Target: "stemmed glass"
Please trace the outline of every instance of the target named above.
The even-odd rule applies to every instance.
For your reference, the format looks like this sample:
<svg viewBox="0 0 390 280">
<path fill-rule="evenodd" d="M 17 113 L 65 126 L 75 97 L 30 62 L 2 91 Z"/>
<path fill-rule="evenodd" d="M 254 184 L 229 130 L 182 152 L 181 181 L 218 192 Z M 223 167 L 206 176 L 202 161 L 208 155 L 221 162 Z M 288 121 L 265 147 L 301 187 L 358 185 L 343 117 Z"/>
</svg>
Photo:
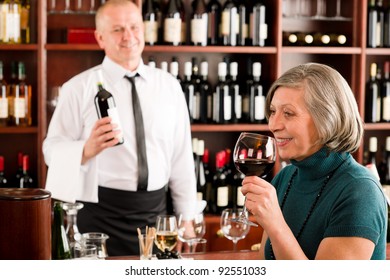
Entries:
<svg viewBox="0 0 390 280">
<path fill-rule="evenodd" d="M 202 213 L 192 215 L 188 215 L 180 214 L 178 220 L 178 236 L 179 240 L 188 244 L 189 252 L 192 253 L 198 241 L 201 240 L 205 233 L 206 228 L 205 223 L 204 217 Z"/>
<path fill-rule="evenodd" d="M 326 18 L 326 0 L 317 0 L 316 3 L 316 13 L 313 17 L 313 19 L 322 19 Z"/>
<path fill-rule="evenodd" d="M 276 148 L 275 139 L 269 136 L 254 133 L 243 132 L 240 135 L 236 143 L 233 154 L 234 163 L 237 170 L 246 176 L 258 176 L 263 177 L 270 171 L 271 171 L 274 165 L 276 157 Z M 248 212 L 244 202 L 244 206 L 240 215 L 235 218 L 235 222 L 244 223 L 251 226 L 256 226 L 258 225 L 248 220 Z"/>
<path fill-rule="evenodd" d="M 341 14 L 341 0 L 337 0 L 336 5 L 336 14 L 333 18 L 337 20 L 343 20 L 347 18 L 343 16 Z"/>
<path fill-rule="evenodd" d="M 247 214 L 244 213 L 242 209 L 236 209 L 236 210 L 228 208 L 223 210 L 221 215 L 220 222 L 221 228 L 224 235 L 228 239 L 233 241 L 233 251 L 237 251 L 237 245 L 238 241 L 246 237 L 251 227 L 247 223 L 236 222 L 237 218 Z"/>
<path fill-rule="evenodd" d="M 157 217 L 156 224 L 156 232 L 155 243 L 158 248 L 163 252 L 167 249 L 170 251 L 176 246 L 178 237 L 178 230 L 176 217 L 173 215 L 160 215 Z"/>
</svg>

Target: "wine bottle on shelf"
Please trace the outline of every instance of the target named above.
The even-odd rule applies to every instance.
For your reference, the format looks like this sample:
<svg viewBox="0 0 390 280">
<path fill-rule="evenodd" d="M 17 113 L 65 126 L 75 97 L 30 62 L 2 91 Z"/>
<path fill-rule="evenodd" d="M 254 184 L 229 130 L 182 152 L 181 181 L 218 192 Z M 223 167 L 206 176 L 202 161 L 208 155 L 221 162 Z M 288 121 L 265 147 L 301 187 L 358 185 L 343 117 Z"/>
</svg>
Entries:
<svg viewBox="0 0 390 280">
<path fill-rule="evenodd" d="M 7 0 L 2 5 L 2 17 L 3 15 L 2 24 L 2 43 L 21 44 L 21 4 L 19 0 Z"/>
<path fill-rule="evenodd" d="M 231 122 L 232 116 L 232 98 L 231 93 L 229 89 L 229 85 L 226 79 L 227 73 L 227 66 L 225 62 L 220 62 L 218 65 L 218 76 L 219 78 L 214 95 L 213 101 L 213 105 L 214 109 L 213 108 L 214 121 L 219 124 L 227 123 Z"/>
<path fill-rule="evenodd" d="M 238 25 L 238 8 L 233 0 L 227 0 L 223 6 L 222 10 L 221 19 L 221 30 L 222 44 L 226 46 L 236 46 L 237 44 L 238 30 L 239 23 Z"/>
<path fill-rule="evenodd" d="M 383 0 L 377 0 L 376 3 L 376 7 L 378 12 L 378 16 L 376 28 L 377 34 L 377 38 L 376 46 L 382 48 L 384 45 L 384 35 L 385 31 L 384 29 L 385 19 L 385 15 L 383 5 Z"/>
<path fill-rule="evenodd" d="M 176 0 L 180 15 L 181 23 L 181 37 L 180 35 L 181 40 L 181 44 L 184 45 L 188 43 L 190 39 L 190 33 L 187 34 L 186 15 L 186 10 L 184 6 L 183 0 Z M 188 39 L 187 37 L 188 34 Z"/>
<path fill-rule="evenodd" d="M 297 32 L 292 32 L 284 31 L 283 34 L 283 41 L 284 45 L 289 46 L 294 46 L 298 45 L 298 37 L 296 33 Z"/>
<path fill-rule="evenodd" d="M 53 218 L 51 239 L 52 241 L 52 255 L 51 253 L 52 260 L 57 260 L 70 259 L 71 257 L 70 247 L 68 241 L 66 234 L 64 223 L 64 217 L 62 205 L 62 202 L 58 201 L 55 201 L 53 207 Z"/>
<path fill-rule="evenodd" d="M 377 151 L 378 143 L 377 137 L 371 137 L 369 138 L 368 155 L 365 167 L 368 168 L 377 179 L 380 180 L 378 171 L 377 158 L 376 160 L 377 155 Z"/>
<path fill-rule="evenodd" d="M 146 0 L 144 3 L 142 11 L 143 13 L 144 30 L 144 34 L 145 44 L 150 45 L 155 45 L 158 41 L 158 20 L 155 5 L 153 0 Z"/>
<path fill-rule="evenodd" d="M 245 123 L 249 123 L 250 121 L 250 94 L 251 88 L 253 84 L 253 79 L 252 70 L 253 66 L 252 65 L 252 61 L 251 57 L 248 57 L 246 63 L 246 69 L 247 67 L 245 83 L 243 85 L 244 91 L 243 89 L 242 102 L 242 122 Z"/>
<path fill-rule="evenodd" d="M 28 44 L 30 43 L 30 0 L 23 0 L 22 7 L 21 5 L 20 21 L 21 43 Z"/>
<path fill-rule="evenodd" d="M 155 56 L 149 56 L 148 61 L 148 66 L 153 67 L 151 68 L 156 68 L 156 61 L 154 57 Z"/>
<path fill-rule="evenodd" d="M 384 122 L 390 122 L 390 61 L 386 61 L 384 64 L 384 74 L 383 79 L 381 83 L 381 100 L 382 104 L 381 109 L 382 107 L 381 114 L 381 121 Z"/>
<path fill-rule="evenodd" d="M 253 83 L 250 90 L 250 112 L 249 110 L 250 123 L 265 123 L 266 120 L 265 115 L 265 94 L 263 91 L 263 87 L 260 81 L 261 71 L 261 62 L 254 62 L 252 70 L 253 74 Z"/>
<path fill-rule="evenodd" d="M 381 112 L 380 111 L 380 106 L 381 102 L 380 95 L 380 84 L 376 77 L 377 75 L 377 63 L 372 63 L 370 67 L 370 76 L 369 80 L 366 84 L 365 105 L 365 123 L 375 123 L 380 121 Z"/>
<path fill-rule="evenodd" d="M 210 153 L 209 151 L 206 147 L 204 150 L 203 160 L 202 158 L 205 175 L 206 181 L 204 200 L 205 199 L 207 203 L 205 210 L 205 213 L 210 214 L 215 214 L 217 213 L 215 200 L 213 184 L 213 174 L 211 170 L 210 169 L 210 163 L 209 161 L 210 157 Z"/>
<path fill-rule="evenodd" d="M 239 19 L 238 20 L 239 24 L 238 33 L 238 38 L 237 45 L 242 46 L 249 45 L 249 41 L 248 43 L 249 37 L 249 12 L 247 3 L 245 3 L 241 1 L 237 1 L 236 5 L 238 6 L 238 15 Z"/>
<path fill-rule="evenodd" d="M 23 171 L 22 175 L 20 179 L 20 183 L 19 187 L 22 188 L 32 188 L 36 187 L 35 184 L 35 183 L 29 172 L 30 171 L 29 166 L 29 156 L 27 155 L 23 155 Z"/>
<path fill-rule="evenodd" d="M 198 45 L 205 46 L 207 45 L 208 37 L 207 33 L 208 27 L 208 15 L 206 5 L 204 1 L 205 0 L 195 0 L 193 3 L 194 8 L 191 17 L 191 43 L 194 45 Z"/>
<path fill-rule="evenodd" d="M 7 179 L 4 172 L 4 156 L 0 156 L 0 188 L 7 188 L 8 186 Z"/>
<path fill-rule="evenodd" d="M 208 79 L 208 62 L 206 61 L 202 61 L 200 65 L 200 75 L 201 77 L 200 82 L 198 87 L 199 91 L 199 120 L 197 120 L 201 123 L 208 123 L 212 122 L 212 106 L 213 98 L 211 85 Z"/>
<path fill-rule="evenodd" d="M 195 137 L 193 137 L 192 140 L 192 148 L 194 163 L 194 169 L 196 182 L 198 180 L 199 172 L 199 168 L 200 160 L 198 154 L 198 145 L 199 139 Z M 198 182 L 197 183 L 198 185 Z"/>
<path fill-rule="evenodd" d="M 233 123 L 237 123 L 242 121 L 242 98 L 240 85 L 237 78 L 238 74 L 238 63 L 236 62 L 231 62 L 230 65 L 230 75 L 231 79 L 229 84 L 230 92 L 231 90 L 232 102 L 232 118 L 231 122 Z"/>
<path fill-rule="evenodd" d="M 117 145 L 123 144 L 124 142 L 123 132 L 121 122 L 119 116 L 116 105 L 115 100 L 113 95 L 103 87 L 103 83 L 99 81 L 98 85 L 98 91 L 95 96 L 94 101 L 98 117 L 101 118 L 109 116 L 111 118 L 111 122 L 117 124 L 116 130 L 121 130 L 122 132 L 116 135 L 118 139 Z"/>
<path fill-rule="evenodd" d="M 9 109 L 8 104 L 8 97 L 9 99 L 7 88 L 7 84 L 4 78 L 3 71 L 3 63 L 4 62 L 0 61 L 0 127 L 6 127 L 8 123 L 9 116 L 8 109 Z"/>
<path fill-rule="evenodd" d="M 377 25 L 379 16 L 375 1 L 376 0 L 370 0 L 368 8 L 367 17 L 367 46 L 373 48 L 377 47 L 378 36 Z"/>
<path fill-rule="evenodd" d="M 164 33 L 164 43 L 172 45 L 177 46 L 182 43 L 182 21 L 180 12 L 179 8 L 177 4 L 177 0 L 169 0 L 164 20 L 164 29 L 163 27 Z"/>
<path fill-rule="evenodd" d="M 389 135 L 386 139 L 385 145 L 381 162 L 378 166 L 378 170 L 380 178 L 380 181 L 383 187 L 387 187 L 390 188 L 390 137 Z"/>
<path fill-rule="evenodd" d="M 213 185 L 215 189 L 216 205 L 217 214 L 221 214 L 223 210 L 227 207 L 228 207 L 229 197 L 229 188 L 224 168 L 225 162 L 225 151 L 221 151 L 216 154 L 216 169 L 215 173 L 213 177 Z"/>
<path fill-rule="evenodd" d="M 193 122 L 193 115 L 194 109 L 193 111 L 194 105 L 194 98 L 195 90 L 194 85 L 191 78 L 192 74 L 192 62 L 187 61 L 184 65 L 184 76 L 182 84 L 182 88 L 184 93 L 188 109 L 191 123 Z"/>
<path fill-rule="evenodd" d="M 13 185 L 10 187 L 19 188 L 20 186 L 20 180 L 23 175 L 23 154 L 22 152 L 18 152 L 18 156 L 17 161 L 18 165 L 17 170 L 14 177 Z"/>
<path fill-rule="evenodd" d="M 328 36 L 330 36 L 330 45 L 333 46 L 344 46 L 346 45 L 348 40 L 347 41 L 347 36 L 343 34 L 338 34 L 332 33 Z"/>
<path fill-rule="evenodd" d="M 313 36 L 313 45 L 320 46 L 328 46 L 330 44 L 331 40 L 330 36 L 321 32 L 315 32 Z"/>
<path fill-rule="evenodd" d="M 166 72 L 168 72 L 168 62 L 164 61 L 161 61 L 160 64 L 160 69 L 161 69 Z"/>
<path fill-rule="evenodd" d="M 254 4 L 251 16 L 251 28 L 250 26 L 251 33 L 252 45 L 255 46 L 265 46 L 265 40 L 267 39 L 268 35 L 268 27 L 266 23 L 266 8 L 264 4 L 263 4 L 261 0 L 259 0 Z"/>
<path fill-rule="evenodd" d="M 220 29 L 221 19 L 222 7 L 218 0 L 210 0 L 208 4 L 207 3 L 208 23 L 208 44 L 211 45 L 219 45 L 220 43 Z"/>
<path fill-rule="evenodd" d="M 386 11 L 385 9 L 384 22 L 384 46 L 385 48 L 389 48 L 390 46 L 390 3 L 388 0 Z"/>
<path fill-rule="evenodd" d="M 198 200 L 205 200 L 206 198 L 206 176 L 203 162 L 204 150 L 204 140 L 199 140 L 197 144 L 197 153 L 198 163 L 197 190 L 197 194 Z"/>
<path fill-rule="evenodd" d="M 31 101 L 32 94 L 31 89 L 31 85 L 26 83 L 26 75 L 25 66 L 23 62 L 18 62 L 17 83 L 11 85 L 11 97 L 9 107 L 9 112 L 11 121 L 11 125 L 18 126 L 31 126 L 32 122 L 31 111 Z"/>
</svg>

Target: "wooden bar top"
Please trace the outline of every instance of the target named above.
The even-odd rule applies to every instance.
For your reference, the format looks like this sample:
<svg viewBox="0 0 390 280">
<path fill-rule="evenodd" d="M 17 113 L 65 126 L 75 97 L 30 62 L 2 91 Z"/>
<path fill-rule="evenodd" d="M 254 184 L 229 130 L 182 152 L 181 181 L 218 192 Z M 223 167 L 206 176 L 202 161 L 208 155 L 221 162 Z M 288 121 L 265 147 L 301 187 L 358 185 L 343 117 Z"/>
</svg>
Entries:
<svg viewBox="0 0 390 280">
<path fill-rule="evenodd" d="M 209 252 L 205 253 L 187 254 L 183 254 L 183 258 L 192 258 L 195 260 L 259 260 L 259 251 L 251 251 L 245 250 L 243 251 L 239 251 L 235 252 L 231 251 Z M 109 260 L 139 260 L 139 256 L 121 256 L 117 257 L 109 257 L 105 259 Z M 390 261 L 390 243 L 387 244 L 386 259 Z"/>
</svg>

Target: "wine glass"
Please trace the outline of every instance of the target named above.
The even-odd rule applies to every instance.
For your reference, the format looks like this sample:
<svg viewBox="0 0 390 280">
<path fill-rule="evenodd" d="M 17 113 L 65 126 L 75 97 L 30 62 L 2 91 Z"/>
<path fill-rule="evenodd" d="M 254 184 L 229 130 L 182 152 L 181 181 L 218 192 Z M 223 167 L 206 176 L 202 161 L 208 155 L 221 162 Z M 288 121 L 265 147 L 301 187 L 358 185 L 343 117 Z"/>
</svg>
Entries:
<svg viewBox="0 0 390 280">
<path fill-rule="evenodd" d="M 246 176 L 257 176 L 264 177 L 273 168 L 276 157 L 276 148 L 275 139 L 269 136 L 254 133 L 243 132 L 240 135 L 236 143 L 233 154 L 234 163 L 237 170 Z M 235 218 L 235 222 L 239 222 L 254 226 L 258 225 L 248 220 L 248 212 L 244 202 L 244 206 L 240 215 Z"/>
<path fill-rule="evenodd" d="M 178 220 L 178 237 L 180 241 L 187 243 L 189 248 L 189 252 L 191 253 L 193 252 L 198 241 L 201 240 L 205 233 L 206 228 L 205 223 L 204 217 L 202 213 L 192 215 L 188 215 L 180 214 Z"/>
<path fill-rule="evenodd" d="M 238 217 L 240 217 L 243 215 L 247 215 L 247 211 L 245 214 L 243 209 L 232 209 L 228 208 L 223 210 L 221 216 L 220 221 L 220 225 L 223 233 L 226 238 L 233 241 L 233 251 L 237 251 L 237 245 L 238 241 L 246 237 L 250 229 L 250 227 L 248 224 L 236 221 Z"/>
<path fill-rule="evenodd" d="M 170 251 L 177 245 L 178 234 L 177 221 L 175 216 L 173 215 L 160 215 L 157 217 L 156 224 L 156 233 L 155 244 L 163 253 L 166 249 Z"/>
</svg>

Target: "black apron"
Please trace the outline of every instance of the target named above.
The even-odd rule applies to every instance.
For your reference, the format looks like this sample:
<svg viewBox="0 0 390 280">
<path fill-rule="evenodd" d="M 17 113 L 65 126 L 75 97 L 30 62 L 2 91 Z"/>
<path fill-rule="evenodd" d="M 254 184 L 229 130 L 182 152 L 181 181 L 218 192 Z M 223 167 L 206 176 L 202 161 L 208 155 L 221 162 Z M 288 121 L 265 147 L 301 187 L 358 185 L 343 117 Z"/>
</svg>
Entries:
<svg viewBox="0 0 390 280">
<path fill-rule="evenodd" d="M 165 188 L 154 191 L 142 191 L 134 192 L 117 190 L 99 186 L 98 192 L 99 202 L 97 203 L 81 202 L 85 205 L 78 213 L 77 225 L 81 233 L 92 232 L 100 232 L 108 234 L 110 238 L 106 241 L 108 256 L 139 255 L 139 246 L 137 228 L 144 230 L 146 226 L 155 227 L 157 215 L 166 214 L 166 192 Z"/>
</svg>

